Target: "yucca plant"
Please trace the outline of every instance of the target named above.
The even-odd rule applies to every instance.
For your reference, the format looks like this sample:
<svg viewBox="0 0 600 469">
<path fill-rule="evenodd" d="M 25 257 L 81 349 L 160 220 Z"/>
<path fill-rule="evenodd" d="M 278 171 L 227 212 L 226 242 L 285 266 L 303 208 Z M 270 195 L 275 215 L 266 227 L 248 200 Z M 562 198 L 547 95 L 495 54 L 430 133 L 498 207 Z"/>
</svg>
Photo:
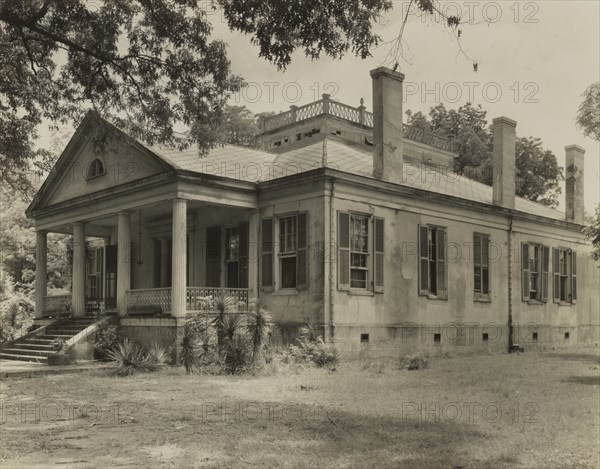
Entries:
<svg viewBox="0 0 600 469">
<path fill-rule="evenodd" d="M 240 330 L 242 323 L 242 319 L 240 314 L 230 313 L 225 316 L 224 327 L 224 337 L 225 343 L 232 340 L 236 334 Z"/>
<path fill-rule="evenodd" d="M 147 353 L 150 360 L 153 366 L 157 369 L 161 369 L 167 366 L 169 359 L 169 350 L 161 344 L 154 342 L 150 346 Z"/>
<path fill-rule="evenodd" d="M 200 353 L 200 345 L 197 333 L 189 324 L 186 324 L 182 333 L 178 333 L 177 344 L 177 355 L 179 360 L 183 365 L 187 374 L 191 374 L 199 361 Z"/>
<path fill-rule="evenodd" d="M 272 319 L 270 314 L 264 309 L 262 304 L 258 301 L 254 305 L 253 310 L 248 315 L 246 329 L 251 339 L 253 348 L 252 361 L 256 364 L 260 360 L 262 353 L 262 348 L 268 336 L 270 328 L 270 324 Z"/>
<path fill-rule="evenodd" d="M 315 342 L 320 335 L 319 331 L 321 327 L 309 321 L 300 327 L 299 334 L 301 339 L 310 342 Z"/>
<path fill-rule="evenodd" d="M 114 361 L 117 366 L 115 374 L 119 376 L 126 376 L 138 373 L 155 371 L 156 367 L 153 361 L 149 356 L 141 347 L 126 338 L 112 349 L 108 351 L 108 358 L 112 361 Z"/>
<path fill-rule="evenodd" d="M 217 330 L 217 342 L 220 350 L 225 344 L 227 316 L 229 310 L 233 303 L 233 298 L 223 293 L 221 293 L 214 298 L 214 303 L 216 310 L 216 315 L 212 322 L 213 327 Z"/>
<path fill-rule="evenodd" d="M 244 334 L 237 332 L 231 340 L 228 341 L 225 351 L 225 358 L 224 360 L 226 368 L 229 373 L 234 374 L 249 364 L 251 356 L 250 349 L 250 344 L 247 338 Z"/>
</svg>

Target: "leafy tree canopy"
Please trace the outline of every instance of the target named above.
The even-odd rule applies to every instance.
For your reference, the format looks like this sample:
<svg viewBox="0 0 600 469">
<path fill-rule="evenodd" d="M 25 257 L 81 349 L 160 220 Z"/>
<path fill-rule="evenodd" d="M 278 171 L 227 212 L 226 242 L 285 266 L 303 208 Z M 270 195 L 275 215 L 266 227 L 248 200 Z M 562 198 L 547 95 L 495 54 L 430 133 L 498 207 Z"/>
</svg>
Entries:
<svg viewBox="0 0 600 469">
<path fill-rule="evenodd" d="M 596 82 L 588 87 L 583 94 L 583 101 L 579 107 L 576 118 L 576 124 L 585 136 L 589 137 L 597 141 L 600 141 L 600 82 Z"/>
<path fill-rule="evenodd" d="M 431 108 L 427 117 L 421 112 L 414 113 L 407 111 L 408 123 L 419 128 L 452 138 L 454 151 L 458 153 L 455 163 L 454 171 L 489 185 L 492 183 L 492 131 L 486 119 L 486 113 L 481 106 L 474 107 L 470 102 L 455 110 L 447 110 L 443 103 Z M 550 207 L 557 207 L 560 193 L 559 181 L 563 180 L 563 168 L 559 167 L 555 155 L 549 150 L 544 149 L 539 138 L 521 137 L 516 140 L 516 191 L 517 195 Z"/>
<path fill-rule="evenodd" d="M 0 164 L 3 169 L 0 180 L 15 187 L 28 185 L 24 174 L 32 165 L 47 166 L 48 152 L 35 149 L 36 129 L 44 118 L 54 124 L 78 123 L 86 111 L 93 108 L 130 134 L 151 144 L 161 143 L 182 148 L 196 143 L 203 154 L 217 144 L 223 135 L 218 129 L 224 117 L 223 112 L 228 95 L 244 85 L 243 80 L 232 73 L 224 42 L 210 39 L 211 27 L 207 14 L 207 8 L 221 9 L 230 28 L 248 34 L 260 50 L 259 54 L 282 70 L 288 66 L 295 50 L 315 59 L 324 54 L 337 59 L 349 51 L 364 59 L 382 40 L 372 29 L 382 14 L 392 9 L 393 1 L 386 0 L 215 0 L 211 2 L 195 0 L 16 0 L 0 2 Z M 431 18 L 436 14 L 444 18 L 459 40 L 461 19 L 445 16 L 438 0 L 409 0 L 409 7 Z M 388 43 L 391 54 L 385 59 L 392 62 L 402 56 L 403 30 L 408 18 L 407 14 L 396 37 Z"/>
</svg>

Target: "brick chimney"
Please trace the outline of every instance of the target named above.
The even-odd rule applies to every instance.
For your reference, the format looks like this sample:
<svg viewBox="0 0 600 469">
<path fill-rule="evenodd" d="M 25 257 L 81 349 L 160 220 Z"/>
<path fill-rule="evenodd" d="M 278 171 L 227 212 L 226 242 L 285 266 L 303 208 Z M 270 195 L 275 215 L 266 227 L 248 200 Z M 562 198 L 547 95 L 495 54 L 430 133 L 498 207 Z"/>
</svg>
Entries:
<svg viewBox="0 0 600 469">
<path fill-rule="evenodd" d="M 373 96 L 373 174 L 376 178 L 388 181 L 400 183 L 402 179 L 403 151 L 403 86 L 404 74 L 384 67 L 379 67 L 371 71 Z"/>
<path fill-rule="evenodd" d="M 517 122 L 506 117 L 493 118 L 493 147 L 492 160 L 493 164 L 492 168 L 493 174 L 493 204 L 510 209 L 515 209 L 515 178 L 516 128 Z"/>
<path fill-rule="evenodd" d="M 566 157 L 566 220 L 574 223 L 583 224 L 584 218 L 584 159 L 585 149 L 577 145 L 570 145 L 565 147 Z"/>
</svg>

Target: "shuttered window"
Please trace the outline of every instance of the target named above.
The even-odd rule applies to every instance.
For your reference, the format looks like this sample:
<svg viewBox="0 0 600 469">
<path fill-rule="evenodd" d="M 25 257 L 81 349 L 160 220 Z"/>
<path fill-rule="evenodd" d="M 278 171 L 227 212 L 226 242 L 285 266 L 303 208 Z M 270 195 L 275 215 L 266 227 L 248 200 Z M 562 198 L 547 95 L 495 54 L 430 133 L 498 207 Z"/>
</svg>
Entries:
<svg viewBox="0 0 600 469">
<path fill-rule="evenodd" d="M 381 218 L 374 218 L 374 274 L 374 292 L 383 292 L 384 286 L 384 220 Z"/>
<path fill-rule="evenodd" d="M 550 251 L 549 247 L 540 244 L 527 242 L 521 244 L 521 260 L 522 270 L 521 274 L 522 296 L 522 301 L 533 301 L 546 302 L 548 297 L 548 286 L 550 258 Z"/>
<path fill-rule="evenodd" d="M 474 291 L 476 298 L 481 297 L 489 297 L 490 289 L 490 282 L 489 247 L 490 239 L 489 235 L 475 233 L 473 239 L 473 253 L 474 275 Z"/>
<path fill-rule="evenodd" d="M 421 295 L 434 296 L 440 298 L 447 298 L 447 280 L 446 247 L 447 242 L 446 235 L 446 228 L 437 226 L 427 225 L 419 225 L 418 229 L 419 255 L 419 292 Z"/>
<path fill-rule="evenodd" d="M 216 226 L 206 228 L 206 287 L 220 287 L 221 275 L 221 226 Z"/>
<path fill-rule="evenodd" d="M 262 241 L 261 246 L 261 285 L 263 289 L 268 290 L 273 288 L 273 218 L 267 218 L 262 220 L 261 229 L 261 237 Z"/>
<path fill-rule="evenodd" d="M 239 288 L 248 288 L 248 270 L 249 248 L 249 222 L 244 222 L 239 225 L 239 248 L 238 282 Z"/>
<path fill-rule="evenodd" d="M 306 288 L 307 284 L 307 220 L 307 213 L 300 213 L 279 218 L 279 265 L 280 285 L 282 289 L 287 289 L 291 288 L 300 289 Z"/>
<path fill-rule="evenodd" d="M 380 293 L 384 291 L 384 220 L 381 218 L 346 212 L 338 212 L 337 260 L 338 266 L 338 290 L 348 290 L 352 289 L 372 291 Z"/>
<path fill-rule="evenodd" d="M 350 217 L 349 213 L 342 212 L 338 212 L 338 276 L 337 274 L 339 290 L 350 290 L 350 238 L 349 233 Z"/>
<path fill-rule="evenodd" d="M 577 297 L 576 270 L 577 272 L 576 261 L 576 253 L 570 249 L 554 248 L 553 251 L 554 260 L 553 265 L 553 299 L 555 303 L 576 303 Z"/>
</svg>

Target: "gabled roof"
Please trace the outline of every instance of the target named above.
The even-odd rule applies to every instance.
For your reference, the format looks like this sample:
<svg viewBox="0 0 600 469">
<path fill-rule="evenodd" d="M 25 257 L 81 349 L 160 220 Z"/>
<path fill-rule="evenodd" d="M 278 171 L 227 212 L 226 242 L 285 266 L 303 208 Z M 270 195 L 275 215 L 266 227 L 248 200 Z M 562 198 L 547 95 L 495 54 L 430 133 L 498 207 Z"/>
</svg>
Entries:
<svg viewBox="0 0 600 469">
<path fill-rule="evenodd" d="M 206 157 L 200 157 L 198 149 L 193 147 L 185 150 L 174 149 L 166 146 L 151 146 L 132 139 L 135 145 L 145 148 L 152 158 L 160 159 L 167 169 L 174 169 L 250 182 L 263 182 L 324 167 L 374 179 L 372 172 L 372 152 L 367 148 L 328 136 L 314 141 L 307 141 L 305 145 L 280 154 L 276 154 L 234 145 L 219 146 L 211 150 Z M 442 172 L 435 168 L 420 164 L 405 167 L 405 179 L 401 185 L 434 193 L 463 199 L 492 206 L 492 187 L 453 173 Z M 515 207 L 518 211 L 557 220 L 565 220 L 565 213 L 516 196 Z M 79 139 L 92 120 L 88 114 L 65 149 L 53 171 L 58 171 L 62 165 L 68 163 L 69 148 Z M 48 189 L 48 179 L 37 194 L 28 211 L 28 213 Z"/>
</svg>

